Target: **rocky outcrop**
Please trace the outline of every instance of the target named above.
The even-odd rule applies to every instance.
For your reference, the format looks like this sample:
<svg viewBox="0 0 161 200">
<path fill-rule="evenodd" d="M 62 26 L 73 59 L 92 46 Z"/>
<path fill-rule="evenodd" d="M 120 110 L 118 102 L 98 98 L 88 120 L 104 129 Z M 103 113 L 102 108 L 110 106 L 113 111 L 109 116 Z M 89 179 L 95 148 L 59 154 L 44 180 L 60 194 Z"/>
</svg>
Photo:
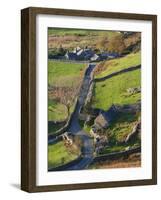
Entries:
<svg viewBox="0 0 161 200">
<path fill-rule="evenodd" d="M 141 122 L 139 122 L 141 121 L 137 122 L 135 126 L 133 128 L 132 132 L 129 134 L 127 136 L 125 140 L 125 143 L 129 143 L 131 141 L 139 134 L 141 127 Z"/>
<path fill-rule="evenodd" d="M 129 88 L 127 89 L 127 93 L 130 95 L 138 93 L 142 92 L 141 91 L 141 87 L 135 87 L 133 88 Z"/>
</svg>

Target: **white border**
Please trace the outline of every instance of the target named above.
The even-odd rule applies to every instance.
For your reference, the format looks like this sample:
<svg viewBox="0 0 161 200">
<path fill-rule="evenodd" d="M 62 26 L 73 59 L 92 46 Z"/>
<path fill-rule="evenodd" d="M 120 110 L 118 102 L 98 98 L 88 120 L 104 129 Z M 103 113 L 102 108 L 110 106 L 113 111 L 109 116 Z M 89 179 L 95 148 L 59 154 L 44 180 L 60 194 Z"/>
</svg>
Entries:
<svg viewBox="0 0 161 200">
<path fill-rule="evenodd" d="M 38 15 L 36 21 L 36 34 L 37 42 L 36 50 L 37 54 L 36 58 L 37 80 L 37 97 L 36 108 L 37 112 L 36 114 L 37 118 L 36 125 L 37 134 L 36 147 L 36 183 L 38 186 L 43 185 L 68 184 L 79 183 L 104 182 L 113 181 L 129 180 L 152 179 L 152 107 L 152 38 L 152 24 L 148 21 L 107 19 L 95 18 L 58 16 L 52 15 L 53 16 L 45 15 Z M 138 168 L 118 169 L 89 170 L 75 171 L 51 172 L 47 172 L 47 119 L 47 60 L 47 28 L 50 27 L 78 28 L 111 30 L 138 31 L 142 33 L 142 41 L 141 45 L 142 53 L 142 119 L 142 167 Z"/>
</svg>

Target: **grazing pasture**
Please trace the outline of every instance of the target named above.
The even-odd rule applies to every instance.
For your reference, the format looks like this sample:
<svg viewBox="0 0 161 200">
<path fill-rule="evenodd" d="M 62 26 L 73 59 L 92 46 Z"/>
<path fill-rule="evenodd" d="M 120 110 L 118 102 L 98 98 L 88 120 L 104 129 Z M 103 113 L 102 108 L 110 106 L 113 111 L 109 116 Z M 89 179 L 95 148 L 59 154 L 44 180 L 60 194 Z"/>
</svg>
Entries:
<svg viewBox="0 0 161 200">
<path fill-rule="evenodd" d="M 141 52 L 139 51 L 140 52 L 128 54 L 127 56 L 111 60 L 110 60 L 103 62 L 98 65 L 98 70 L 96 67 L 95 74 L 95 78 L 100 78 L 108 75 L 114 72 L 116 72 L 127 68 L 141 64 Z M 102 68 L 102 70 L 99 70 L 99 68 Z"/>
<path fill-rule="evenodd" d="M 66 88 L 68 87 L 72 91 L 72 87 L 79 87 L 79 85 L 81 81 L 85 70 L 87 65 L 86 64 L 78 63 L 74 63 L 64 62 L 49 60 L 48 65 L 48 83 L 50 90 L 50 92 L 48 92 L 48 120 L 53 121 L 51 120 L 58 121 L 59 121 L 67 119 L 68 115 L 66 107 L 60 102 L 55 99 L 55 97 L 52 92 L 54 87 L 67 89 Z M 71 104 L 70 111 L 74 110 L 73 109 L 73 106 Z M 72 96 L 72 92 L 70 92 L 70 93 Z"/>
<path fill-rule="evenodd" d="M 80 154 L 80 153 L 79 149 L 73 146 L 69 148 L 65 146 L 64 142 L 62 141 L 59 142 L 55 144 L 49 145 L 48 146 L 48 166 L 49 168 L 53 167 L 57 167 L 61 165 L 65 164 L 77 158 Z"/>
<path fill-rule="evenodd" d="M 131 104 L 135 103 L 140 100 L 141 96 L 141 93 L 139 92 L 135 94 L 127 94 L 127 89 L 129 88 L 140 87 L 141 83 L 141 71 L 142 70 L 138 69 L 137 70 L 130 72 L 118 75 L 104 81 L 98 82 L 95 83 L 94 92 L 92 103 L 92 106 L 96 108 L 99 108 L 105 110 L 109 109 L 109 107 L 113 104 L 117 104 L 122 105 L 127 104 Z"/>
</svg>

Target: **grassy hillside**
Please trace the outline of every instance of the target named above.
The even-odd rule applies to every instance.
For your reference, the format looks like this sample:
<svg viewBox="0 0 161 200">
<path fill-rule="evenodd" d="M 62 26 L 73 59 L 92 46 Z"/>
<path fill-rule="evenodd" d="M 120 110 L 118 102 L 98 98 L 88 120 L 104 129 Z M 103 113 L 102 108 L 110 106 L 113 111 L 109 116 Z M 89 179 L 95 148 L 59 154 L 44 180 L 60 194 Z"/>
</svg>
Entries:
<svg viewBox="0 0 161 200">
<path fill-rule="evenodd" d="M 86 64 L 76 63 L 61 62 L 57 61 L 53 61 L 49 60 L 48 63 L 48 83 L 50 86 L 67 87 L 67 86 L 72 87 L 73 84 L 77 84 L 78 83 L 78 79 L 81 79 L 83 76 L 84 71 L 86 67 Z M 58 121 L 66 119 L 67 115 L 65 106 L 54 100 L 53 97 L 50 96 L 50 93 L 49 92 L 48 99 L 48 120 L 58 120 Z"/>
<path fill-rule="evenodd" d="M 127 144 L 121 144 L 126 138 L 129 133 L 131 133 L 132 130 L 137 121 L 140 116 L 140 112 L 139 112 L 135 114 L 127 113 L 120 113 L 117 117 L 110 125 L 106 131 L 106 133 L 110 143 L 110 145 L 105 148 L 104 149 L 101 153 L 102 154 L 103 154 L 125 150 L 125 148 L 129 146 L 132 147 L 140 146 L 140 138 L 138 137 L 136 138 L 131 142 Z"/>
<path fill-rule="evenodd" d="M 140 93 L 129 94 L 127 91 L 128 88 L 131 88 L 140 87 L 141 83 L 141 70 L 140 69 L 133 71 L 122 74 L 116 76 L 101 82 L 95 83 L 94 94 L 93 102 L 92 106 L 96 108 L 100 108 L 107 111 L 112 104 L 117 104 L 121 105 L 137 103 L 136 102 L 141 99 L 141 93 L 139 92 Z M 140 116 L 140 113 L 133 114 L 131 113 L 120 113 L 114 121 L 113 121 L 105 132 L 106 133 L 109 140 L 110 144 L 109 146 L 105 147 L 101 154 L 104 154 L 119 151 L 125 150 L 128 147 L 140 146 L 140 139 L 136 138 L 132 143 L 124 145 L 119 143 L 125 140 L 127 136 L 132 130 L 135 124 Z"/>
<path fill-rule="evenodd" d="M 49 121 L 56 120 L 61 121 L 67 118 L 67 113 L 64 112 L 65 108 L 64 105 L 61 104 L 53 100 L 49 99 L 48 102 L 48 119 Z"/>
<path fill-rule="evenodd" d="M 119 105 L 127 104 L 131 104 L 137 102 L 141 97 L 141 93 L 137 93 L 132 95 L 128 95 L 126 91 L 128 88 L 139 87 L 140 87 L 141 83 L 141 70 L 139 69 L 134 71 L 122 74 L 116 76 L 101 82 L 99 82 L 95 84 L 93 101 L 92 102 L 92 106 L 96 108 L 100 108 L 104 110 L 106 110 L 113 104 L 121 104 Z"/>
<path fill-rule="evenodd" d="M 63 141 L 61 141 L 57 143 L 52 145 L 48 145 L 48 166 L 49 168 L 54 167 L 56 167 L 62 165 L 71 161 L 75 159 L 79 156 L 79 152 L 80 153 L 78 149 L 74 149 L 76 150 L 71 152 L 66 146 L 65 146 Z M 72 149 L 72 148 L 70 149 L 71 151 Z"/>
<path fill-rule="evenodd" d="M 89 31 L 87 30 L 73 29 L 58 28 L 49 28 L 48 31 L 48 35 L 50 36 L 54 35 L 55 36 L 60 36 L 75 35 L 82 36 L 87 35 Z"/>
<path fill-rule="evenodd" d="M 61 46 L 66 49 L 72 49 L 78 46 L 82 47 L 89 46 L 93 48 L 95 48 L 98 41 L 99 40 L 103 37 L 105 36 L 109 39 L 114 36 L 116 35 L 120 35 L 121 34 L 117 31 L 107 31 L 99 30 L 73 29 L 52 28 L 51 28 L 49 28 L 48 33 L 49 39 L 48 37 L 49 45 L 49 49 L 56 48 L 57 48 L 60 46 Z"/>
<path fill-rule="evenodd" d="M 64 62 L 49 60 L 48 63 L 48 84 L 51 85 L 68 86 L 72 85 L 73 81 L 75 83 L 76 80 L 82 76 L 85 69 L 87 65 L 86 64 L 78 63 L 74 63 Z"/>
<path fill-rule="evenodd" d="M 121 105 L 137 103 L 141 99 L 141 92 L 131 94 L 126 91 L 130 88 L 141 87 L 141 69 L 137 69 L 137 70 L 117 75 L 111 78 L 104 81 L 98 82 L 95 83 L 94 91 L 94 95 L 92 101 L 92 107 L 99 108 L 107 111 L 112 104 L 117 104 Z M 135 114 L 129 113 L 120 113 L 114 121 L 110 125 L 106 130 L 104 134 L 106 134 L 109 141 L 110 145 L 104 148 L 99 154 L 105 154 L 124 150 L 128 147 L 133 147 L 140 146 L 140 138 L 135 138 L 131 143 L 127 144 L 121 144 L 126 139 L 127 135 L 131 132 L 135 124 L 140 116 L 140 112 Z M 103 71 L 96 71 L 100 73 L 95 73 L 95 77 L 102 77 L 129 67 L 137 65 L 141 63 L 141 57 L 140 52 L 136 53 L 132 53 L 125 57 L 105 62 L 103 68 L 102 66 Z"/>
<path fill-rule="evenodd" d="M 101 36 L 103 34 L 107 33 L 107 31 L 99 30 L 82 29 L 77 29 L 63 28 L 49 28 L 48 31 L 48 35 L 51 36 L 66 36 L 70 35 L 81 36 L 85 36 L 89 35 L 94 36 L 100 35 Z M 112 35 L 114 32 L 117 33 L 119 32 L 115 31 L 108 31 L 108 36 L 112 36 Z"/>
<path fill-rule="evenodd" d="M 141 52 L 139 51 L 140 52 L 128 54 L 127 56 L 120 58 L 112 60 L 107 61 L 102 63 L 101 65 L 102 69 L 102 72 L 100 69 L 100 71 L 96 69 L 95 76 L 95 78 L 100 78 L 110 74 L 114 72 L 120 71 L 120 70 L 128 68 L 132 66 L 138 65 L 141 64 Z"/>
</svg>

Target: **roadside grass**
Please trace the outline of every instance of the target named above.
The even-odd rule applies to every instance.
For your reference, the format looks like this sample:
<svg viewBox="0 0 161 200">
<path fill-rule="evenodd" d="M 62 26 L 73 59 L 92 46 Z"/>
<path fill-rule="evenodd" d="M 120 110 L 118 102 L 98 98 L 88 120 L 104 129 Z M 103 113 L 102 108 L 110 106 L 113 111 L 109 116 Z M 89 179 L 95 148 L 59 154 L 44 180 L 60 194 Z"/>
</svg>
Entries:
<svg viewBox="0 0 161 200">
<path fill-rule="evenodd" d="M 79 120 L 79 124 L 84 131 L 91 137 L 90 131 L 92 127 L 92 125 L 88 125 L 84 123 L 86 122 L 82 120 Z"/>
<path fill-rule="evenodd" d="M 86 133 L 90 133 L 91 127 L 90 125 L 84 125 L 84 130 Z"/>
<path fill-rule="evenodd" d="M 137 101 L 141 99 L 141 93 L 132 94 L 130 95 L 126 95 L 126 91 L 128 88 L 139 87 L 140 87 L 141 83 L 141 70 L 140 69 L 133 71 L 118 75 L 104 81 L 98 82 L 95 83 L 94 92 L 92 100 L 92 107 L 97 108 L 99 108 L 105 110 L 109 109 L 109 107 L 113 104 L 117 104 L 121 105 L 128 104 L 136 103 Z"/>
<path fill-rule="evenodd" d="M 103 71 L 98 72 L 100 73 L 95 74 L 95 78 L 100 78 L 108 75 L 114 72 L 120 71 L 120 70 L 128 68 L 132 66 L 135 66 L 141 64 L 141 52 L 139 51 L 140 52 L 128 54 L 127 56 L 120 58 L 118 58 L 104 62 L 103 63 Z"/>
<path fill-rule="evenodd" d="M 78 157 L 80 152 L 78 150 L 72 151 L 65 146 L 63 141 L 61 141 L 55 144 L 49 145 L 48 146 L 48 168 L 61 166 L 62 165 L 67 163 L 77 158 Z"/>
</svg>

